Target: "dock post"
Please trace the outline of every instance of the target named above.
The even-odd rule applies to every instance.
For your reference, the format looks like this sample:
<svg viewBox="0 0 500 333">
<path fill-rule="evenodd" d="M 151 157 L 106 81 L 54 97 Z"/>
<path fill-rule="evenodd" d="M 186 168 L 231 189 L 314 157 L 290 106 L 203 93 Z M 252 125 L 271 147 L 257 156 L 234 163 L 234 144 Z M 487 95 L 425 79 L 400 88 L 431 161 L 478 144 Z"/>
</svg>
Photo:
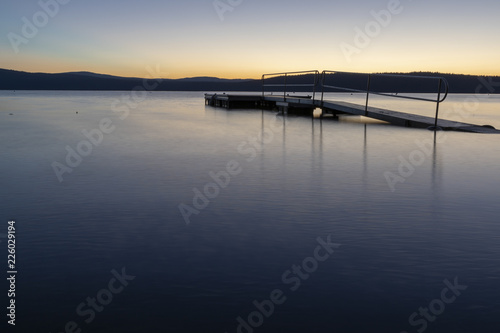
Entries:
<svg viewBox="0 0 500 333">
<path fill-rule="evenodd" d="M 368 106 L 369 101 L 369 97 L 371 82 L 371 74 L 368 74 L 367 91 L 366 99 L 365 110 L 365 116 L 367 116 Z"/>
<path fill-rule="evenodd" d="M 285 74 L 284 81 L 284 102 L 286 102 L 286 98 L 287 86 L 287 74 Z"/>
<path fill-rule="evenodd" d="M 438 116 L 439 110 L 440 100 L 442 84 L 442 80 L 440 77 L 439 81 L 438 90 L 437 102 L 436 111 L 435 120 L 434 131 L 438 130 L 437 129 Z"/>
</svg>

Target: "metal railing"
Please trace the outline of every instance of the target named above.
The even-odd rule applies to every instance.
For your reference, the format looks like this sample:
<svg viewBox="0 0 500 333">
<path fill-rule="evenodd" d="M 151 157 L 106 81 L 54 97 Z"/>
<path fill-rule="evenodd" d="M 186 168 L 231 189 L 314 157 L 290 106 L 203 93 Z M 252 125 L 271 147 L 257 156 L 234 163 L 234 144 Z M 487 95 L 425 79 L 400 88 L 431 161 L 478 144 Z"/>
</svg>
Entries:
<svg viewBox="0 0 500 333">
<path fill-rule="evenodd" d="M 321 103 L 323 106 L 325 88 L 329 88 L 334 89 L 352 92 L 366 93 L 365 116 L 367 113 L 370 94 L 399 98 L 423 101 L 434 102 L 436 103 L 436 107 L 435 124 L 434 128 L 437 129 L 437 125 L 439 110 L 439 106 L 447 97 L 449 90 L 449 85 L 446 79 L 442 77 L 423 76 L 400 74 L 380 74 L 358 73 L 348 72 L 332 71 L 324 70 L 321 75 L 321 82 L 322 88 Z M 438 82 L 437 89 L 437 98 L 434 99 L 419 97 L 397 95 L 381 92 L 371 91 L 372 77 L 378 77 L 409 78 L 427 80 L 435 80 Z M 345 87 L 328 85 L 325 82 L 326 76 L 330 74 L 364 75 L 367 76 L 366 86 L 366 90 L 349 88 Z M 446 90 L 443 93 L 443 84 Z"/>
<path fill-rule="evenodd" d="M 320 72 L 317 70 L 311 70 L 309 71 L 287 72 L 280 73 L 264 74 L 262 76 L 262 95 L 264 98 L 265 92 L 265 87 L 283 87 L 283 95 L 284 101 L 286 101 L 287 93 L 288 92 L 287 88 L 292 87 L 312 87 L 313 91 L 313 101 L 315 100 L 316 90 L 316 86 L 318 85 L 320 77 Z M 306 75 L 313 75 L 313 83 L 308 84 L 302 83 L 291 84 L 287 82 L 290 76 L 303 76 Z M 283 77 L 283 83 L 266 84 L 264 80 L 269 80 L 273 78 L 278 78 Z"/>
</svg>

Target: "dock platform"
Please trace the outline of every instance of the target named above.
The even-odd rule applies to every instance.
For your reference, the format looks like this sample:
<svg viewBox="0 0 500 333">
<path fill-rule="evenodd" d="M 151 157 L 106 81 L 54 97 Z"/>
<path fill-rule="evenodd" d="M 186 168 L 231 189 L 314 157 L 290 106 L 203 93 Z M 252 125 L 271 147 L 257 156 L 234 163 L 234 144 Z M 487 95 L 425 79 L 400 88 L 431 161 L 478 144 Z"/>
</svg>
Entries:
<svg viewBox="0 0 500 333">
<path fill-rule="evenodd" d="M 362 90 L 325 85 L 325 75 L 340 72 L 324 71 L 321 75 L 321 86 L 322 90 L 321 99 L 316 98 L 316 88 L 318 84 L 318 71 L 264 74 L 262 78 L 264 86 L 282 86 L 276 83 L 270 84 L 265 84 L 266 76 L 273 76 L 274 79 L 284 77 L 284 91 L 279 94 L 266 94 L 263 88 L 263 93 L 258 95 L 242 94 L 205 94 L 205 104 L 214 107 L 223 107 L 228 109 L 247 108 L 277 110 L 283 113 L 311 115 L 317 109 L 321 109 L 321 117 L 329 114 L 336 116 L 340 114 L 362 116 L 405 127 L 449 130 L 475 133 L 494 134 L 500 134 L 500 130 L 496 130 L 493 126 L 485 125 L 479 125 L 448 120 L 438 118 L 439 104 L 444 101 L 448 93 L 448 87 L 444 78 L 408 76 L 413 79 L 439 79 L 439 86 L 436 100 L 412 97 L 402 97 L 394 94 L 370 92 L 370 81 L 373 75 L 393 76 L 398 78 L 406 76 L 401 75 L 367 74 L 368 80 L 368 90 Z M 374 94 L 393 97 L 412 99 L 437 103 L 436 114 L 435 118 L 397 111 L 373 107 L 368 104 L 370 94 Z M 366 106 L 342 101 L 335 101 L 323 100 L 325 88 L 341 89 L 353 92 L 361 92 L 366 93 Z M 310 84 L 289 84 L 288 86 L 309 86 L 313 87 L 312 95 L 287 94 L 287 87 L 287 77 L 300 75 L 304 73 L 314 77 L 314 82 Z M 441 92 L 442 85 L 446 85 L 446 91 L 443 98 Z M 359 73 L 351 73 L 358 75 L 364 75 Z"/>
<path fill-rule="evenodd" d="M 226 109 L 248 108 L 277 110 L 284 113 L 307 114 L 312 114 L 316 108 L 322 109 L 322 116 L 329 114 L 334 115 L 349 115 L 362 116 L 383 121 L 399 126 L 414 128 L 426 128 L 433 127 L 435 123 L 435 118 L 374 107 L 368 107 L 365 111 L 365 106 L 352 103 L 337 101 L 326 101 L 314 100 L 309 96 L 289 96 L 285 97 L 276 95 L 248 95 L 226 94 L 205 94 L 205 103 L 210 106 L 228 108 Z M 477 133 L 481 133 L 500 134 L 500 131 L 488 125 L 484 126 L 442 119 L 438 119 L 437 126 L 444 130 L 450 130 Z"/>
</svg>

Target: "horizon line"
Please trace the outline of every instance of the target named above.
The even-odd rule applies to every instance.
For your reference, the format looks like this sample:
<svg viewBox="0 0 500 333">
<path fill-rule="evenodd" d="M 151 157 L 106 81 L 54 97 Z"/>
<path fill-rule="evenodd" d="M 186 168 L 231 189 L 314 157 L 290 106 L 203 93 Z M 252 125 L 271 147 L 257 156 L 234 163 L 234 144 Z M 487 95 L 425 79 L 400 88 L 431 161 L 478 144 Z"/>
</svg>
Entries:
<svg viewBox="0 0 500 333">
<path fill-rule="evenodd" d="M 412 71 L 381 71 L 368 73 L 364 72 L 356 72 L 344 71 L 345 73 L 366 74 L 402 74 L 421 73 L 425 73 L 447 75 L 473 76 L 480 77 L 500 77 L 500 75 L 484 74 L 474 74 L 456 73 L 433 71 L 414 70 Z M 144 79 L 144 77 L 132 76 L 122 76 L 113 74 L 94 72 L 87 70 L 77 70 L 61 72 L 51 72 L 29 71 L 16 69 L 4 68 L 0 68 L 1 70 L 5 70 L 33 74 L 72 74 L 85 73 L 127 79 Z M 150 79 L 178 80 L 186 79 L 207 78 L 226 80 L 261 80 L 261 78 L 243 78 L 239 77 L 231 78 L 222 77 L 207 75 L 198 75 L 196 76 L 190 76 L 173 78 L 161 77 L 153 77 Z M 264 73 L 260 75 L 271 74 L 272 73 Z M 295 70 L 289 72 L 296 72 Z M 289 73 L 287 72 L 283 72 L 283 73 Z"/>
</svg>

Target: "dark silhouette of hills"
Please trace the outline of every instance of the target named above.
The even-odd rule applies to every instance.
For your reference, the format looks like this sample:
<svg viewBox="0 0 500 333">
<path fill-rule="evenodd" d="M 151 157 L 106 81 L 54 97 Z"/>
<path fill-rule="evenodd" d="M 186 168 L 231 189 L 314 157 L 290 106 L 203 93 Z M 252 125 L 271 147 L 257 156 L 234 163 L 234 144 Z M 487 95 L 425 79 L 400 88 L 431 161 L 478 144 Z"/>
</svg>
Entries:
<svg viewBox="0 0 500 333">
<path fill-rule="evenodd" d="M 129 91 L 138 87 L 144 87 L 144 81 L 150 86 L 155 83 L 159 83 L 154 90 L 163 91 L 262 91 L 262 80 L 246 79 L 223 79 L 212 77 L 198 77 L 178 79 L 165 79 L 159 80 L 153 79 L 131 78 L 85 72 L 74 72 L 54 74 L 42 73 L 31 73 L 4 69 L 0 69 L 0 90 L 118 90 Z M 500 92 L 500 77 L 492 77 L 452 74 L 445 74 L 425 72 L 414 72 L 409 74 L 421 76 L 443 76 L 449 83 L 451 93 L 474 93 L 482 85 L 481 93 L 492 93 L 492 87 L 483 84 L 486 82 L 498 83 L 495 92 Z M 412 79 L 389 78 L 381 76 L 373 76 L 371 89 L 380 92 L 437 92 L 437 81 L 430 80 Z M 355 75 L 337 74 L 326 77 L 325 81 L 327 85 L 339 86 L 362 90 L 366 89 L 367 76 L 361 74 Z M 313 75 L 302 75 L 287 78 L 287 84 L 309 84 L 313 82 Z M 270 84 L 283 84 L 283 77 L 275 77 L 265 81 Z M 298 91 L 309 91 L 313 88 L 293 87 Z M 281 87 L 271 87 L 268 91 L 283 91 Z M 339 91 L 334 89 L 328 89 L 328 91 Z"/>
<path fill-rule="evenodd" d="M 137 87 L 144 87 L 145 78 L 130 78 L 99 74 L 87 72 L 76 72 L 55 74 L 39 73 L 32 73 L 2 69 L 0 69 L 0 90 L 116 90 L 129 91 Z M 238 79 L 234 80 L 209 77 L 194 77 L 196 78 L 172 79 L 164 79 L 160 80 L 152 79 L 148 79 L 146 83 L 149 87 L 159 82 L 154 90 L 163 91 L 203 91 L 207 90 L 220 91 L 225 90 L 246 91 L 261 91 L 261 84 L 259 80 L 244 80 Z"/>
</svg>

